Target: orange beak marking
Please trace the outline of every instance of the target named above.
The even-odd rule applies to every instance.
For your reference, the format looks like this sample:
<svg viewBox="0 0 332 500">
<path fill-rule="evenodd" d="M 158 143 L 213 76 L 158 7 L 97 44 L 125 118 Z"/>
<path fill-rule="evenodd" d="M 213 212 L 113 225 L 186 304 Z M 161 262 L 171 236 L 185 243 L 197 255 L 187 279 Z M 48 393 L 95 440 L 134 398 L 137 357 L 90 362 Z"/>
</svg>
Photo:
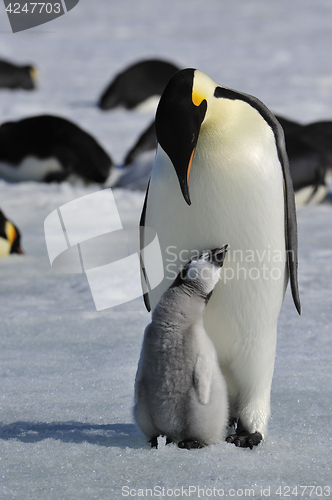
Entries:
<svg viewBox="0 0 332 500">
<path fill-rule="evenodd" d="M 191 155 L 188 166 L 187 173 L 187 185 L 189 188 L 189 176 L 192 164 L 193 157 L 195 150 L 195 148 L 194 148 L 191 154 Z"/>
</svg>

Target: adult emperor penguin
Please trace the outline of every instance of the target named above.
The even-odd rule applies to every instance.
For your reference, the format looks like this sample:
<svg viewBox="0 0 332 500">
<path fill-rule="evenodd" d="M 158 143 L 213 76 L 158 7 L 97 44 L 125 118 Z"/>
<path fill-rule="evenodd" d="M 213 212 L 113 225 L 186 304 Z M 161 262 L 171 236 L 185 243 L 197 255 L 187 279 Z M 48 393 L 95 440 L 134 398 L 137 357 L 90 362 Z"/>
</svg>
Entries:
<svg viewBox="0 0 332 500">
<path fill-rule="evenodd" d="M 142 213 L 141 225 L 156 229 L 163 256 L 164 278 L 161 284 L 145 294 L 145 301 L 148 309 L 154 308 L 180 268 L 183 260 L 202 249 L 218 247 L 226 240 L 230 245 L 224 265 L 223 282 L 217 285 L 204 313 L 205 328 L 216 347 L 221 368 L 227 382 L 231 417 L 237 423 L 236 433 L 228 437 L 228 441 L 243 447 L 258 443 L 266 434 L 270 411 L 270 395 L 276 347 L 277 323 L 289 276 L 294 302 L 300 314 L 300 304 L 297 279 L 297 228 L 294 195 L 287 159 L 282 128 L 267 107 L 255 97 L 220 86 L 204 73 L 194 69 L 184 69 L 173 76 L 162 95 L 156 114 L 157 152 Z M 154 263 L 145 256 L 145 272 L 148 282 L 154 277 Z M 144 246 L 144 232 L 140 243 Z"/>
<path fill-rule="evenodd" d="M 228 407 L 226 383 L 219 367 L 215 349 L 204 328 L 203 315 L 205 308 L 219 279 L 226 251 L 225 246 L 209 251 L 205 251 L 198 257 L 194 258 L 182 269 L 174 282 L 163 295 L 152 315 L 152 322 L 146 327 L 135 383 L 135 399 L 134 416 L 140 428 L 150 440 L 152 447 L 157 447 L 157 439 L 159 435 L 166 435 L 168 442 L 175 441 L 180 448 L 200 448 L 207 445 L 220 443 L 227 428 Z"/>
</svg>

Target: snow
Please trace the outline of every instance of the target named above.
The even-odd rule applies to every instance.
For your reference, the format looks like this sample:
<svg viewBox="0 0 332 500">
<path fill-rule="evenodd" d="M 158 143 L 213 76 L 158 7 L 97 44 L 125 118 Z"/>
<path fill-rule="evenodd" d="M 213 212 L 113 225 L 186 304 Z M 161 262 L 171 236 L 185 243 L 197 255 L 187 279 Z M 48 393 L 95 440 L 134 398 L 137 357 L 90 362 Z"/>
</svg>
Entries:
<svg viewBox="0 0 332 500">
<path fill-rule="evenodd" d="M 151 450 L 133 420 L 132 412 L 134 380 L 144 328 L 150 319 L 140 298 L 97 313 L 85 274 L 57 274 L 49 264 L 43 226 L 46 217 L 63 204 L 98 191 L 99 187 L 80 184 L 45 185 L 29 182 L 14 185 L 0 181 L 0 207 L 22 229 L 24 254 L 1 260 L 0 341 L 0 498 L 51 500 L 119 499 L 125 495 L 152 498 L 148 489 L 156 487 L 153 498 L 161 497 L 163 486 L 165 498 L 180 494 L 194 498 L 226 495 L 238 498 L 252 487 L 251 498 L 304 498 L 331 497 L 331 464 L 331 312 L 331 274 L 332 248 L 331 205 L 309 206 L 298 209 L 300 273 L 299 277 L 303 315 L 298 317 L 288 290 L 280 317 L 277 353 L 272 392 L 272 413 L 267 440 L 255 450 L 239 449 L 225 443 L 200 450 L 179 450 L 173 445 Z M 94 135 L 119 165 L 141 131 L 150 123 L 153 115 L 125 111 L 101 112 L 95 105 L 100 94 L 115 74 L 129 64 L 145 57 L 162 57 L 183 66 L 200 68 L 221 84 L 256 95 L 274 111 L 304 123 L 332 117 L 331 22 L 331 0 L 253 1 L 186 0 L 141 0 L 122 2 L 81 0 L 71 12 L 50 23 L 22 33 L 12 34 L 3 4 L 0 5 L 0 56 L 19 63 L 34 62 L 40 69 L 40 89 L 35 92 L 0 90 L 1 122 L 40 113 L 53 113 L 69 118 Z M 132 226 L 138 223 L 144 196 L 142 191 L 115 189 L 113 193 L 123 223 Z M 313 490 L 298 487 L 315 486 Z"/>
</svg>

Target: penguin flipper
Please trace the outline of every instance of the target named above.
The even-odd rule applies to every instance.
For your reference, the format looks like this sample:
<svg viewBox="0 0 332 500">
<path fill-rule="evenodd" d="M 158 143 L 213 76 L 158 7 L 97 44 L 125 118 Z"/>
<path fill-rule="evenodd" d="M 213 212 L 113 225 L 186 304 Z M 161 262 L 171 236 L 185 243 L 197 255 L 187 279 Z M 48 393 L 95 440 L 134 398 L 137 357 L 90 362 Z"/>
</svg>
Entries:
<svg viewBox="0 0 332 500">
<path fill-rule="evenodd" d="M 284 182 L 285 215 L 286 249 L 288 267 L 292 294 L 295 306 L 299 314 L 301 314 L 301 308 L 298 284 L 298 249 L 297 226 L 295 199 L 293 184 L 290 172 L 289 163 L 284 138 L 284 133 L 282 128 L 278 121 L 274 119 L 272 124 L 272 128 L 275 134 L 276 142 L 279 158 L 281 164 Z"/>
<path fill-rule="evenodd" d="M 210 359 L 206 356 L 199 354 L 196 363 L 194 371 L 194 385 L 199 402 L 204 405 L 209 403 L 210 399 L 212 382 L 212 364 Z"/>
<path fill-rule="evenodd" d="M 140 220 L 140 253 L 142 256 L 142 251 L 144 248 L 144 231 L 146 215 L 146 211 L 148 195 L 150 180 L 149 181 L 147 188 L 144 202 Z M 144 263 L 141 260 L 141 265 L 142 271 L 141 276 L 141 280 L 143 292 L 146 287 L 147 279 Z M 149 298 L 148 292 L 144 292 L 143 295 L 144 302 L 147 310 L 149 313 L 151 310 L 151 306 Z"/>
<path fill-rule="evenodd" d="M 283 167 L 286 214 L 286 240 L 287 258 L 290 280 L 292 294 L 295 306 L 299 314 L 301 314 L 301 306 L 299 294 L 298 279 L 298 249 L 297 226 L 296 212 L 294 191 L 289 169 L 288 163 Z"/>
</svg>

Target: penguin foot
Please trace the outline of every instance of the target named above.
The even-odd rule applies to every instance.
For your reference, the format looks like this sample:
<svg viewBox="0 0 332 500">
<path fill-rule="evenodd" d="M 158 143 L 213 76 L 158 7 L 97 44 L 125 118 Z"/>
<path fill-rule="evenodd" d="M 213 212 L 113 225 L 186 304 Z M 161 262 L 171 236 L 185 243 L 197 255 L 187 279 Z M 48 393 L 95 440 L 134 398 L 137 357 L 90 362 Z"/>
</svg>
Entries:
<svg viewBox="0 0 332 500">
<path fill-rule="evenodd" d="M 204 447 L 205 445 L 201 443 L 196 440 L 191 440 L 187 439 L 189 440 L 183 440 L 178 443 L 178 447 L 182 449 L 189 449 L 187 450 L 194 449 L 200 449 Z"/>
<path fill-rule="evenodd" d="M 157 450 L 158 446 L 158 436 L 151 438 L 151 440 L 149 441 L 151 444 L 151 448 L 156 448 Z"/>
<path fill-rule="evenodd" d="M 167 436 L 166 437 L 166 445 L 171 444 L 173 442 L 172 439 Z"/>
<path fill-rule="evenodd" d="M 262 440 L 262 436 L 261 433 L 257 432 L 251 434 L 249 433 L 245 430 L 240 430 L 242 431 L 239 431 L 235 434 L 230 435 L 226 438 L 226 442 L 235 444 L 236 447 L 240 447 L 253 449 L 253 446 L 257 446 Z"/>
</svg>

